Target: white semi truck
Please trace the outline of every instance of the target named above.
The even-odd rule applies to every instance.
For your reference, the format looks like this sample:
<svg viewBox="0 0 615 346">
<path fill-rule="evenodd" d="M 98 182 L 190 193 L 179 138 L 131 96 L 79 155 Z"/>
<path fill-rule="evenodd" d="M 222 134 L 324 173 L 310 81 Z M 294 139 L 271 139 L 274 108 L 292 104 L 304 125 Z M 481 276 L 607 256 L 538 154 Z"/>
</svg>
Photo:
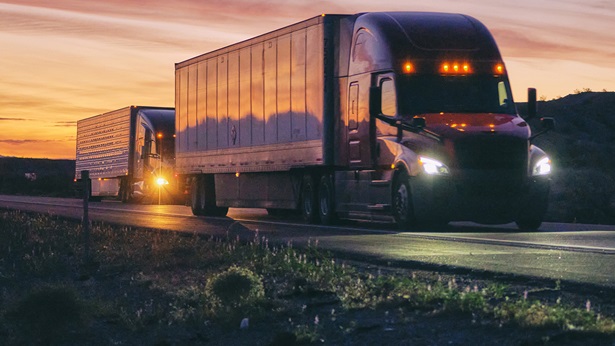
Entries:
<svg viewBox="0 0 615 346">
<path fill-rule="evenodd" d="M 174 146 L 175 112 L 173 108 L 130 106 L 77 121 L 76 162 L 76 180 L 81 182 L 81 171 L 88 170 L 91 181 L 89 195 L 94 201 L 103 197 L 114 197 L 125 202 L 135 201 L 152 202 L 163 200 L 167 203 L 176 200 L 178 195 L 177 182 L 174 176 L 175 154 Z"/>
<path fill-rule="evenodd" d="M 347 15 L 321 15 L 190 59 L 176 64 L 176 170 L 190 191 L 192 212 L 197 215 L 225 215 L 229 207 L 259 207 L 276 214 L 286 210 L 300 210 L 307 222 L 333 223 L 339 217 L 393 218 L 405 230 L 422 224 L 444 224 L 453 220 L 468 220 L 483 223 L 517 223 L 522 230 L 539 228 L 547 209 L 551 169 L 549 157 L 532 143 L 533 138 L 528 123 L 518 115 L 512 95 L 506 68 L 492 35 L 478 20 L 462 14 L 390 12 Z M 535 115 L 535 90 L 530 88 L 529 111 Z M 543 119 L 541 133 L 553 127 L 553 119 Z"/>
</svg>

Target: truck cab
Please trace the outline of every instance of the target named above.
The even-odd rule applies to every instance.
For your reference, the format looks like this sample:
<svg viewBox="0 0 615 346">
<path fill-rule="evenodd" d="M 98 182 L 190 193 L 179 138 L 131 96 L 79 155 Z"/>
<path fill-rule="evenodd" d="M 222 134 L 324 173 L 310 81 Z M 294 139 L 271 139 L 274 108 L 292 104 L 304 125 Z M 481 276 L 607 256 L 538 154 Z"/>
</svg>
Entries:
<svg viewBox="0 0 615 346">
<path fill-rule="evenodd" d="M 337 195 L 336 212 L 349 215 L 353 213 L 392 214 L 401 228 L 414 227 L 419 224 L 443 224 L 453 220 L 464 220 L 490 224 L 514 222 L 522 229 L 532 230 L 539 227 L 547 210 L 551 168 L 548 156 L 531 142 L 532 136 L 528 123 L 518 115 L 513 98 L 505 65 L 494 40 L 486 27 L 474 18 L 459 14 L 391 12 L 359 14 L 354 22 L 348 53 L 347 78 L 339 78 L 339 88 L 346 91 L 340 100 L 341 122 L 338 147 L 343 148 L 339 164 L 351 168 L 334 173 Z M 553 121 L 544 120 L 545 127 L 552 128 Z"/>
</svg>

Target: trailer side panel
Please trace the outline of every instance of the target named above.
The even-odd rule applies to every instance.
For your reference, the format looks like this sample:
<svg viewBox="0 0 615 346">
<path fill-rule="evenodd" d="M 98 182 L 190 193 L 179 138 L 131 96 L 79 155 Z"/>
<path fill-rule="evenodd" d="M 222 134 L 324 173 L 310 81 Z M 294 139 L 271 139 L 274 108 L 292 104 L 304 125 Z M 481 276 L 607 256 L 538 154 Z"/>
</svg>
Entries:
<svg viewBox="0 0 615 346">
<path fill-rule="evenodd" d="M 316 17 L 312 19 L 176 64 L 176 134 L 177 138 L 176 157 L 177 171 L 182 174 L 286 171 L 296 167 L 319 166 L 324 165 L 326 135 L 323 130 L 326 108 L 331 108 L 325 104 L 326 83 L 333 85 L 331 76 L 326 76 L 326 50 L 332 48 L 326 48 L 325 17 Z"/>
<path fill-rule="evenodd" d="M 128 174 L 130 162 L 131 114 L 131 106 L 85 119 L 79 120 L 77 124 L 76 159 L 76 178 L 81 179 L 81 170 L 90 170 L 90 178 L 108 178 L 122 176 Z"/>
</svg>

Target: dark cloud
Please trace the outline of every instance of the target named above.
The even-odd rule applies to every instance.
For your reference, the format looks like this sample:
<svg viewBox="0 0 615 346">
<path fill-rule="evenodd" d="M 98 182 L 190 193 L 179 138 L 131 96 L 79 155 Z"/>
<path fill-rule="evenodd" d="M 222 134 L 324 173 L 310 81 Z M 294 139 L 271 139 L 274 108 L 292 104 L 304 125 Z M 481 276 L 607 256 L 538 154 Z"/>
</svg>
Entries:
<svg viewBox="0 0 615 346">
<path fill-rule="evenodd" d="M 0 12 L 0 31 L 5 32 L 13 32 L 36 35 L 43 33 L 86 39 L 97 42 L 103 42 L 148 48 L 156 48 L 173 47 L 187 49 L 195 47 L 206 47 L 214 42 L 223 45 L 264 33 L 282 26 L 320 14 L 317 9 L 326 8 L 330 10 L 336 6 L 332 2 L 302 0 L 289 2 L 280 0 L 274 1 L 180 0 L 172 2 L 156 0 L 133 1 L 111 0 L 96 2 L 74 1 L 68 0 L 51 2 L 36 0 L 13 1 L 17 5 L 4 13 Z M 27 8 L 22 5 L 32 6 Z"/>
<path fill-rule="evenodd" d="M 57 121 L 59 122 L 55 122 L 54 127 L 76 127 L 77 123 L 77 121 Z"/>
<path fill-rule="evenodd" d="M 0 139 L 0 143 L 2 143 L 12 145 L 36 144 L 45 143 L 49 143 L 66 142 L 63 140 L 48 140 L 28 139 L 19 139 L 21 140 L 13 139 Z"/>
<path fill-rule="evenodd" d="M 0 121 L 29 121 L 33 119 L 19 118 L 14 118 L 0 117 Z"/>
</svg>

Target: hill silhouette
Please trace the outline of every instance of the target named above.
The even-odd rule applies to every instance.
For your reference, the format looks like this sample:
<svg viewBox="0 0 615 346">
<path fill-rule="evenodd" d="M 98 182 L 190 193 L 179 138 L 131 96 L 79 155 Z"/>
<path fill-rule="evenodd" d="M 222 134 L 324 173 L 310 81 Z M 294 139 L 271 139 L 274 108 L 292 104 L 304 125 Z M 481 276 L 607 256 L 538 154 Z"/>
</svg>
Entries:
<svg viewBox="0 0 615 346">
<path fill-rule="evenodd" d="M 535 144 L 545 150 L 552 159 L 555 168 L 552 187 L 551 204 L 547 218 L 554 221 L 615 224 L 615 92 L 584 92 L 571 95 L 555 100 L 538 102 L 538 116 L 543 117 L 553 117 L 556 121 L 556 130 L 535 139 Z M 518 104 L 519 111 L 523 115 L 527 104 Z M 533 129 L 537 129 L 538 121 L 533 119 L 530 123 Z"/>
<path fill-rule="evenodd" d="M 73 181 L 75 169 L 75 160 L 58 160 L 8 157 L 0 156 L 0 194 L 9 194 L 38 195 L 64 197 L 73 195 Z"/>
<path fill-rule="evenodd" d="M 549 133 L 536 138 L 533 142 L 548 153 L 554 164 L 553 182 L 547 221 L 590 223 L 615 224 L 615 92 L 585 92 L 571 95 L 555 100 L 538 102 L 538 116 L 543 117 L 553 117 L 556 121 L 556 128 Z M 0 156 L 0 193 L 9 194 L 28 194 L 54 196 L 71 196 L 75 164 L 74 160 L 25 159 Z M 528 121 L 535 133 L 539 128 L 538 118 Z M 523 116 L 526 112 L 527 103 L 517 103 L 518 109 Z M 36 173 L 36 181 L 26 177 L 26 173 Z"/>
</svg>

